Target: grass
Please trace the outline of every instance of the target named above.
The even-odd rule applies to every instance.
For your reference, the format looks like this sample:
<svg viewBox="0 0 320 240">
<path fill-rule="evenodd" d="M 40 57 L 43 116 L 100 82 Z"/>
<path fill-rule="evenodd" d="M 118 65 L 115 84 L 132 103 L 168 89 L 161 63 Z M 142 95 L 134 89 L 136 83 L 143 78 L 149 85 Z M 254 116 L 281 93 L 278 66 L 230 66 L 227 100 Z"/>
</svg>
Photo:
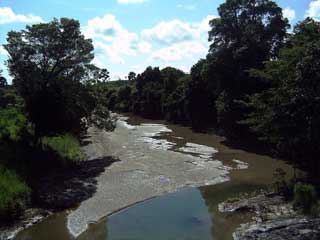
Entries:
<svg viewBox="0 0 320 240">
<path fill-rule="evenodd" d="M 0 221 L 6 221 L 11 220 L 15 218 L 20 215 L 25 209 L 29 200 L 31 190 L 26 184 L 25 182 L 20 179 L 14 171 L 7 169 L 0 165 Z"/>
<path fill-rule="evenodd" d="M 81 150 L 80 144 L 79 140 L 70 134 L 66 134 L 57 136 L 49 137 L 43 137 L 42 140 L 43 145 L 46 150 L 52 150 L 58 157 L 62 162 L 65 165 L 79 161 L 84 159 L 85 156 Z"/>
</svg>

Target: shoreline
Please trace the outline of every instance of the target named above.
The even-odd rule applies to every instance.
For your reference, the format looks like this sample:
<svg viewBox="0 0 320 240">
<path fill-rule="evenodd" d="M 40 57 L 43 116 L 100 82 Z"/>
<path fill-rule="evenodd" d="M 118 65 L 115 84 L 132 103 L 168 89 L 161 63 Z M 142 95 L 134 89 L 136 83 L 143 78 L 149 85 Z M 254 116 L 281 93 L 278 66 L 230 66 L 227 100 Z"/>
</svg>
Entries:
<svg viewBox="0 0 320 240">
<path fill-rule="evenodd" d="M 256 196 L 237 199 L 231 199 L 219 204 L 219 211 L 223 213 L 229 213 L 233 214 L 239 212 L 250 212 L 254 214 L 250 222 L 242 224 L 237 228 L 233 234 L 233 240 L 270 240 L 274 239 L 285 240 L 299 240 L 301 239 L 312 240 L 320 238 L 320 216 L 312 218 L 299 213 L 293 207 L 291 202 L 286 201 L 281 195 L 274 193 L 265 192 Z"/>
<path fill-rule="evenodd" d="M 52 172 L 47 176 L 40 180 L 42 186 L 35 190 L 39 195 L 35 203 L 30 207 L 25 210 L 24 214 L 7 226 L 0 226 L 0 240 L 13 239 L 21 232 L 43 221 L 52 215 L 72 209 L 80 204 L 84 200 L 91 197 L 95 190 L 95 185 L 94 178 L 103 170 L 115 162 L 119 161 L 119 159 L 110 156 L 105 158 L 90 160 L 85 160 L 80 162 L 71 168 Z"/>
<path fill-rule="evenodd" d="M 46 209 L 36 208 L 29 208 L 27 209 L 26 209 L 24 214 L 17 220 L 14 221 L 11 226 L 4 226 L 0 228 L 0 240 L 10 240 L 15 238 L 20 232 L 25 230 L 43 221 L 47 218 L 56 213 L 54 212 Z"/>
</svg>

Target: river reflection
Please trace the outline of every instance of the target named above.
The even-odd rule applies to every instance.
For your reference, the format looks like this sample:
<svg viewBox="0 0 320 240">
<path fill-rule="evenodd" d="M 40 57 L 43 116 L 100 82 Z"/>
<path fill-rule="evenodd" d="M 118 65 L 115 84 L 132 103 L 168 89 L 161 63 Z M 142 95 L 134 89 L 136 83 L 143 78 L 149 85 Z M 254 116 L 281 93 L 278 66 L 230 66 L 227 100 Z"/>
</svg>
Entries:
<svg viewBox="0 0 320 240">
<path fill-rule="evenodd" d="M 212 239 L 211 230 L 212 225 L 211 216 L 208 212 L 204 201 L 199 190 L 195 188 L 187 188 L 179 191 L 175 193 L 156 198 L 150 200 L 115 214 L 108 218 L 108 222 L 102 222 L 96 226 L 99 230 L 106 226 L 108 227 L 108 232 L 104 238 L 86 233 L 85 235 L 80 237 L 81 240 L 86 239 L 95 239 L 97 240 L 106 239 L 123 240 L 121 239 L 140 240 L 161 240 L 165 239 L 169 240 L 184 239 L 199 239 L 208 240 Z"/>
</svg>

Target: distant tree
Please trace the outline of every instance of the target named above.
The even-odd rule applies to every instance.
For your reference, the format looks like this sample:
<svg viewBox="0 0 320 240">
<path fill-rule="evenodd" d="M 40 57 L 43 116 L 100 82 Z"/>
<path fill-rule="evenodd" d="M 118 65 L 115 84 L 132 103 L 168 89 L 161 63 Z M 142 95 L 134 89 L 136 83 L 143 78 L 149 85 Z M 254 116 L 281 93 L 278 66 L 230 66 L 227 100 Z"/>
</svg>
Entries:
<svg viewBox="0 0 320 240">
<path fill-rule="evenodd" d="M 7 81 L 5 77 L 3 76 L 2 75 L 2 70 L 0 70 L 0 88 L 2 88 L 6 86 L 7 86 Z"/>
<path fill-rule="evenodd" d="M 188 123 L 188 117 L 189 117 L 186 105 L 186 91 L 188 84 L 190 80 L 190 75 L 185 75 L 183 76 L 177 80 L 177 84 L 178 84 L 175 89 L 171 92 L 169 96 L 164 99 L 164 111 L 165 119 L 171 122 L 178 123 Z"/>
<path fill-rule="evenodd" d="M 208 61 L 205 59 L 200 59 L 197 63 L 192 66 L 191 71 L 191 79 L 188 83 L 186 91 L 186 106 L 189 118 L 193 129 L 199 131 L 203 130 L 208 120 L 212 119 L 213 112 L 214 108 L 214 99 L 212 95 L 213 90 L 209 88 L 210 81 L 208 81 L 206 69 L 207 69 Z"/>
<path fill-rule="evenodd" d="M 172 67 L 167 67 L 161 70 L 161 74 L 163 79 L 164 91 L 164 98 L 166 98 L 176 89 L 179 84 L 179 79 L 186 75 L 185 74 L 183 71 Z"/>
<path fill-rule="evenodd" d="M 108 81 L 110 77 L 109 73 L 107 69 L 99 69 L 98 74 L 99 74 L 97 79 L 98 79 L 104 83 Z"/>
<path fill-rule="evenodd" d="M 131 71 L 128 75 L 128 80 L 131 81 L 135 81 L 136 79 L 136 73 L 132 72 Z"/>
<path fill-rule="evenodd" d="M 31 122 L 34 124 L 35 130 L 37 136 L 59 132 L 75 130 L 80 128 L 82 118 L 90 115 L 94 107 L 90 94 L 86 89 L 83 83 L 96 73 L 91 73 L 92 68 L 90 63 L 94 56 L 92 41 L 86 38 L 81 34 L 79 22 L 72 19 L 62 18 L 59 20 L 55 19 L 48 23 L 44 23 L 27 26 L 25 30 L 17 31 L 12 31 L 8 33 L 7 42 L 4 46 L 9 55 L 8 64 L 10 74 L 13 78 L 13 83 L 25 102 L 25 107 Z M 102 71 L 105 80 L 107 71 Z"/>
</svg>

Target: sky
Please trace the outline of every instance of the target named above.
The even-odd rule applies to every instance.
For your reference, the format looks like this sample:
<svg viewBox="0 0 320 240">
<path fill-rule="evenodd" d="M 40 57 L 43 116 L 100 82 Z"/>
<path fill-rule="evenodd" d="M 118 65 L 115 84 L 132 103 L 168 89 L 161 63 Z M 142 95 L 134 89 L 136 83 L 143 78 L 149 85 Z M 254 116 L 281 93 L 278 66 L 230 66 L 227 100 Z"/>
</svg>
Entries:
<svg viewBox="0 0 320 240">
<path fill-rule="evenodd" d="M 7 32 L 14 30 L 21 30 L 27 25 L 43 22 L 47 22 L 55 18 L 67 17 L 79 20 L 82 31 L 86 37 L 92 39 L 95 49 L 95 56 L 93 63 L 100 67 L 107 68 L 110 73 L 112 79 L 124 78 L 131 70 L 139 74 L 148 66 L 157 66 L 161 68 L 172 66 L 188 72 L 193 64 L 207 55 L 209 45 L 208 40 L 209 20 L 218 16 L 217 7 L 226 0 L 0 0 L 0 69 L 4 70 L 4 75 L 10 80 L 5 63 L 7 57 L 7 53 L 2 46 L 6 41 Z M 288 18 L 291 26 L 308 16 L 320 21 L 320 0 L 275 0 L 283 9 L 284 16 Z"/>
</svg>

